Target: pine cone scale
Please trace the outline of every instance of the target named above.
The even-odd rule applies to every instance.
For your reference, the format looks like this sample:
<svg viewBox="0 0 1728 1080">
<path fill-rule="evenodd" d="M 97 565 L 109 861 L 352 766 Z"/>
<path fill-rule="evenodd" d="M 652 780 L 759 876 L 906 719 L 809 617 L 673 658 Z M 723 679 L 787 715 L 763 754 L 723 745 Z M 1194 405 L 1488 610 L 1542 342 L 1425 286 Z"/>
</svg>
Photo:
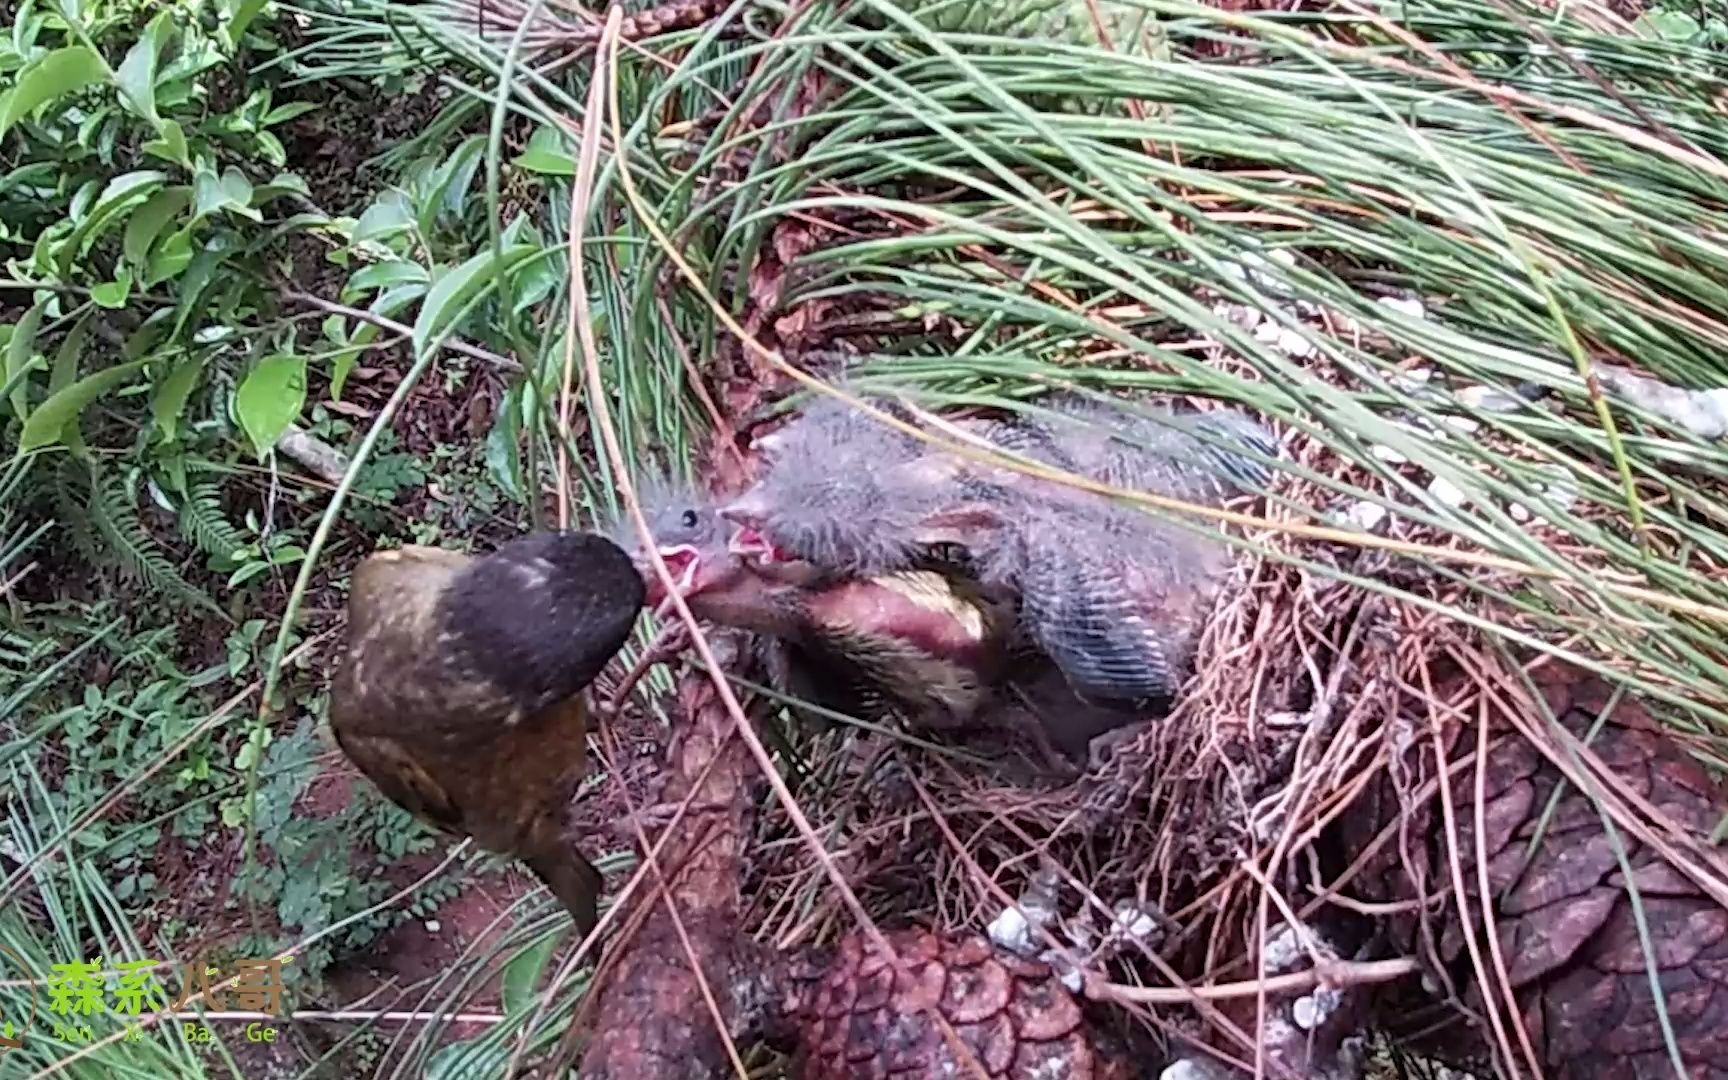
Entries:
<svg viewBox="0 0 1728 1080">
<path fill-rule="evenodd" d="M 1045 965 L 998 952 L 981 936 L 943 937 L 922 929 L 891 932 L 887 938 L 904 965 L 896 971 L 879 953 L 865 954 L 861 935 L 852 935 L 834 952 L 832 962 L 791 999 L 792 1019 L 802 1051 L 797 1075 L 808 1080 L 863 1080 L 867 1078 L 968 1077 L 980 1066 L 988 1077 L 1010 1080 L 1124 1080 L 1132 1074 L 1127 1060 L 1099 1052 L 1103 1036 L 1089 1028 L 1080 1004 Z M 851 1012 L 836 1013 L 838 1003 L 846 1003 Z"/>
</svg>

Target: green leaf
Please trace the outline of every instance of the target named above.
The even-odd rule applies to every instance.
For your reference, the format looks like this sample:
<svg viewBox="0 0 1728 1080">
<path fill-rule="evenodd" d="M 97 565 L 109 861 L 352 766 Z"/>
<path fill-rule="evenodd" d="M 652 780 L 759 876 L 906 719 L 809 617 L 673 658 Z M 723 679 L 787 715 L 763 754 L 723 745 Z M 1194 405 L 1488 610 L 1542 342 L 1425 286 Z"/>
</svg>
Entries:
<svg viewBox="0 0 1728 1080">
<path fill-rule="evenodd" d="M 220 800 L 221 816 L 224 826 L 231 828 L 236 828 L 242 825 L 247 819 L 249 802 L 244 796 Z"/>
<path fill-rule="evenodd" d="M 322 107 L 320 103 L 312 101 L 296 101 L 275 107 L 265 114 L 261 122 L 265 126 L 272 126 L 293 119 Z"/>
<path fill-rule="evenodd" d="M 253 193 L 251 206 L 260 207 L 285 194 L 296 194 L 309 197 L 309 189 L 305 182 L 299 175 L 292 173 L 279 173 L 269 182 L 256 187 Z"/>
<path fill-rule="evenodd" d="M 110 309 L 118 309 L 124 307 L 128 299 L 132 280 L 130 271 L 122 267 L 118 272 L 114 281 L 95 286 L 91 291 L 91 297 L 99 306 Z"/>
<path fill-rule="evenodd" d="M 86 377 L 52 395 L 30 414 L 22 428 L 19 450 L 22 454 L 61 442 L 66 427 L 80 415 L 85 408 L 111 389 L 138 373 L 143 367 L 144 361 L 135 361 L 113 367 Z"/>
<path fill-rule="evenodd" d="M 52 52 L 30 65 L 20 74 L 15 87 L 0 98 L 0 136 L 4 134 L 19 120 L 34 113 L 41 106 L 104 79 L 107 73 L 106 66 L 100 56 L 84 46 L 68 46 Z"/>
<path fill-rule="evenodd" d="M 126 338 L 121 354 L 128 360 L 150 358 L 150 353 L 171 328 L 174 314 L 173 310 L 165 307 L 152 311 L 135 331 Z"/>
<path fill-rule="evenodd" d="M 485 136 L 473 135 L 461 142 L 434 174 L 432 187 L 426 194 L 418 220 L 422 235 L 431 235 L 440 215 L 447 214 L 454 219 L 461 219 L 468 192 L 473 188 L 473 178 L 482 161 L 486 144 Z"/>
<path fill-rule="evenodd" d="M 232 211 L 255 221 L 262 221 L 262 215 L 251 206 L 253 187 L 249 179 L 235 168 L 229 168 L 219 177 L 212 169 L 202 168 L 194 175 L 194 218 L 202 219 L 224 210 Z"/>
<path fill-rule="evenodd" d="M 505 966 L 502 977 L 502 993 L 504 1009 L 509 1014 L 525 1011 L 533 1006 L 539 997 L 536 987 L 547 965 L 558 939 L 557 935 L 547 935 L 543 939 L 513 955 Z"/>
<path fill-rule="evenodd" d="M 60 250 L 58 264 L 61 274 L 70 274 L 75 259 L 85 253 L 100 236 L 134 206 L 144 201 L 167 180 L 166 174 L 155 170 L 140 170 L 114 178 L 108 183 L 70 238 Z"/>
<path fill-rule="evenodd" d="M 161 121 L 157 127 L 159 139 L 146 141 L 142 146 L 143 152 L 165 159 L 188 169 L 192 167 L 188 152 L 188 146 L 182 129 L 179 123 L 171 119 Z"/>
<path fill-rule="evenodd" d="M 238 49 L 240 40 L 248 26 L 263 9 L 267 0 L 232 0 L 226 6 L 230 14 L 229 21 L 222 31 L 230 50 Z"/>
<path fill-rule="evenodd" d="M 379 294 L 368 308 L 374 314 L 388 318 L 392 318 L 428 292 L 430 287 L 425 284 L 407 284 L 392 287 Z"/>
<path fill-rule="evenodd" d="M 25 420 L 28 412 L 28 399 L 22 373 L 35 354 L 35 343 L 41 318 L 51 301 L 49 297 L 39 301 L 26 312 L 13 329 L 6 350 L 6 382 L 14 387 L 11 392 L 11 404 L 18 419 Z"/>
<path fill-rule="evenodd" d="M 186 269 L 194 256 L 192 234 L 197 225 L 193 221 L 164 241 L 151 255 L 144 281 L 146 289 L 178 275 Z"/>
<path fill-rule="evenodd" d="M 236 168 L 230 168 L 223 173 L 221 185 L 229 200 L 229 208 L 255 221 L 262 221 L 262 216 L 253 206 L 254 186 L 248 178 Z"/>
<path fill-rule="evenodd" d="M 49 380 L 49 394 L 54 394 L 75 382 L 89 324 L 95 313 L 87 312 L 73 327 L 57 352 Z M 62 432 L 62 440 L 74 453 L 81 453 L 86 449 L 77 423 L 71 423 Z"/>
<path fill-rule="evenodd" d="M 127 53 L 116 73 L 116 80 L 123 100 L 133 112 L 154 125 L 160 121 L 155 102 L 155 83 L 158 54 L 167 25 L 168 12 L 161 12 L 149 25 L 145 32 Z"/>
<path fill-rule="evenodd" d="M 496 256 L 490 251 L 481 252 L 441 277 L 427 295 L 415 324 L 412 337 L 416 355 L 421 355 L 434 338 L 452 328 L 469 303 L 495 286 L 499 277 L 509 273 L 528 259 L 539 256 L 544 250 L 537 245 L 523 244 L 507 248 Z"/>
<path fill-rule="evenodd" d="M 169 221 L 189 204 L 191 197 L 191 188 L 182 185 L 163 189 L 153 195 L 131 215 L 123 239 L 122 249 L 126 261 L 140 268 L 145 268 L 150 248 Z"/>
<path fill-rule="evenodd" d="M 406 260 L 393 260 L 364 267 L 351 276 L 341 293 L 345 303 L 373 290 L 380 290 L 406 283 L 429 284 L 429 276 L 425 268 L 416 263 Z"/>
<path fill-rule="evenodd" d="M 546 299 L 563 279 L 567 269 L 556 260 L 546 259 L 536 262 L 524 268 L 519 277 L 513 284 L 513 305 L 512 316 L 517 315 Z"/>
<path fill-rule="evenodd" d="M 204 367 L 207 353 L 186 357 L 159 383 L 152 405 L 152 414 L 155 426 L 161 433 L 164 442 L 172 441 L 175 436 L 179 419 Z"/>
<path fill-rule="evenodd" d="M 380 242 L 408 228 L 413 220 L 406 198 L 401 191 L 391 190 L 384 193 L 363 212 L 353 228 L 352 241 L 358 243 L 366 241 Z"/>
<path fill-rule="evenodd" d="M 485 440 L 484 458 L 488 473 L 496 484 L 517 502 L 526 502 L 527 495 L 524 483 L 520 447 L 520 436 L 522 416 L 521 399 L 525 382 L 518 381 L 505 395 Z"/>
<path fill-rule="evenodd" d="M 259 458 L 266 457 L 289 424 L 299 416 L 304 403 L 306 388 L 305 357 L 294 355 L 278 354 L 262 359 L 245 378 L 235 393 L 235 409 L 240 423 L 251 439 Z"/>
<path fill-rule="evenodd" d="M 347 379 L 358 362 L 359 358 L 377 337 L 380 330 L 375 324 L 367 323 L 361 325 L 349 340 L 349 347 L 333 355 L 330 382 L 330 399 L 339 401 Z"/>
<path fill-rule="evenodd" d="M 74 326 L 63 341 L 59 349 L 50 375 L 49 388 L 50 394 L 56 393 L 75 381 L 92 313 L 87 312 Z"/>
<path fill-rule="evenodd" d="M 524 151 L 511 161 L 515 167 L 544 175 L 565 176 L 575 176 L 576 162 L 573 153 L 566 149 L 566 141 L 558 131 L 549 127 L 538 127 L 532 134 Z"/>
<path fill-rule="evenodd" d="M 254 134 L 253 139 L 259 155 L 273 166 L 279 168 L 286 164 L 287 156 L 286 149 L 276 135 L 267 131 L 260 131 Z"/>
</svg>

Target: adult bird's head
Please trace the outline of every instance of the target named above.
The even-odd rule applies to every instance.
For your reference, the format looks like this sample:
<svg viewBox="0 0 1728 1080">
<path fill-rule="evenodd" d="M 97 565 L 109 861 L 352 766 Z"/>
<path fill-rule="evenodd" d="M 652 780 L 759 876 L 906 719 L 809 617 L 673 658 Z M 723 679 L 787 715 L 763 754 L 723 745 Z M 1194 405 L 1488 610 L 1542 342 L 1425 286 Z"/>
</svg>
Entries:
<svg viewBox="0 0 1728 1080">
<path fill-rule="evenodd" d="M 645 589 L 628 555 L 609 539 L 592 533 L 542 532 L 514 538 L 490 554 L 468 561 L 450 580 L 437 602 L 451 655 L 462 657 L 473 674 L 540 706 L 567 697 L 589 684 L 624 643 L 644 602 Z"/>
</svg>

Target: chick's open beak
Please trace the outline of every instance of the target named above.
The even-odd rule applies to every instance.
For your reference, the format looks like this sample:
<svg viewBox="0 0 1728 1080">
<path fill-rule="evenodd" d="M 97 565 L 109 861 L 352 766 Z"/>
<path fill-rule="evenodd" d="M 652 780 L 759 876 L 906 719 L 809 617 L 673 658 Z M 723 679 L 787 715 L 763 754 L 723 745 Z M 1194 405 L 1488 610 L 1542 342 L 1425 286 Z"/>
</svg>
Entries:
<svg viewBox="0 0 1728 1080">
<path fill-rule="evenodd" d="M 756 527 L 749 525 L 742 525 L 729 537 L 728 552 L 738 558 L 752 560 L 760 566 L 792 561 L 791 557 L 775 545 Z"/>
<path fill-rule="evenodd" d="M 736 527 L 728 541 L 728 554 L 762 567 L 794 561 L 793 557 L 771 541 L 762 529 L 768 515 L 759 491 L 752 490 L 720 510 L 721 516 Z"/>
<path fill-rule="evenodd" d="M 673 587 L 679 595 L 688 596 L 698 580 L 702 562 L 700 550 L 690 545 L 669 545 L 656 548 L 673 580 Z M 651 561 L 644 560 L 642 570 L 645 583 L 648 603 L 662 606 L 670 597 L 663 581 Z"/>
</svg>

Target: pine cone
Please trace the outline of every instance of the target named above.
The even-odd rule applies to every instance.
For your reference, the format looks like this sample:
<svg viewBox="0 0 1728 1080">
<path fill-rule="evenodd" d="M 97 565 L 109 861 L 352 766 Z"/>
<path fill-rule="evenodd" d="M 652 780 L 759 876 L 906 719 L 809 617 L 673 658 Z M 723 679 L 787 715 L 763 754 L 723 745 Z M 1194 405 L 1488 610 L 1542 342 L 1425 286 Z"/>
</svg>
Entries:
<svg viewBox="0 0 1728 1080">
<path fill-rule="evenodd" d="M 1551 1080 L 1627 1080 L 1672 1074 L 1634 910 L 1615 845 L 1589 796 L 1569 783 L 1555 805 L 1535 851 L 1529 851 L 1560 778 L 1558 770 L 1524 739 L 1513 734 L 1489 750 L 1483 840 L 1479 846 L 1473 827 L 1474 770 L 1466 769 L 1454 781 L 1464 877 L 1474 919 L 1480 920 L 1478 861 L 1485 851 L 1498 940 L 1526 1027 Z M 1728 1078 L 1728 912 L 1656 851 L 1622 828 L 1615 829 L 1640 896 L 1669 1020 L 1691 1078 Z M 1727 793 L 1638 703 L 1625 698 L 1588 745 L 1605 765 L 1680 827 L 1704 838 L 1716 824 Z M 1612 690 L 1597 678 L 1551 665 L 1538 680 L 1551 710 L 1564 727 L 1582 739 L 1608 702 Z M 1455 906 L 1448 914 L 1437 945 L 1455 986 L 1471 988 L 1476 980 Z M 1382 880 L 1383 899 L 1406 899 L 1413 890 L 1393 857 Z M 1427 852 L 1429 892 L 1448 891 L 1446 852 L 1439 847 Z M 1438 809 L 1432 802 L 1407 825 L 1406 836 L 1440 836 Z M 1399 928 L 1406 948 L 1417 948 L 1417 926 L 1407 919 Z M 1455 1028 L 1448 1042 L 1455 1058 L 1464 1042 Z M 1469 991 L 1469 1004 L 1480 1010 L 1480 994 Z M 1481 1033 L 1470 1033 L 1480 1057 Z"/>
<path fill-rule="evenodd" d="M 848 937 L 829 959 L 796 975 L 785 1006 L 799 1051 L 797 1075 L 808 1080 L 858 1080 L 882 1078 L 971 1077 L 976 1071 L 949 1041 L 956 1038 L 987 1077 L 1060 1080 L 1124 1080 L 1137 1074 L 1123 1048 L 1087 1022 L 1080 1003 L 1045 965 L 996 950 L 982 936 L 943 937 L 919 928 L 886 934 L 905 968 L 897 975 L 888 958 L 872 950 L 861 933 Z"/>
</svg>

